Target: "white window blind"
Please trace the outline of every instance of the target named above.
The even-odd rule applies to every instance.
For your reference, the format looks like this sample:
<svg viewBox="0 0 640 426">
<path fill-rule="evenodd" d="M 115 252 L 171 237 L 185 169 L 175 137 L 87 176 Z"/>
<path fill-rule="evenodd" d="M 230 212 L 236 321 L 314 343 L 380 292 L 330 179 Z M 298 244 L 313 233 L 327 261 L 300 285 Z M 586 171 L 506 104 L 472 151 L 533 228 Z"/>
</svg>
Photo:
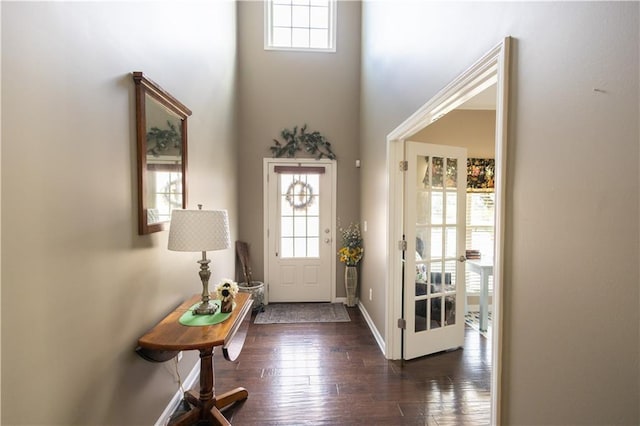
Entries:
<svg viewBox="0 0 640 426">
<path fill-rule="evenodd" d="M 467 197 L 466 228 L 466 249 L 471 250 L 478 250 L 481 254 L 482 259 L 493 259 L 494 245 L 495 195 L 493 192 L 468 192 Z M 467 293 L 472 294 L 478 294 L 480 291 L 480 278 L 478 274 L 466 271 L 466 283 Z M 493 276 L 489 276 L 489 290 L 491 293 L 493 286 Z"/>
</svg>

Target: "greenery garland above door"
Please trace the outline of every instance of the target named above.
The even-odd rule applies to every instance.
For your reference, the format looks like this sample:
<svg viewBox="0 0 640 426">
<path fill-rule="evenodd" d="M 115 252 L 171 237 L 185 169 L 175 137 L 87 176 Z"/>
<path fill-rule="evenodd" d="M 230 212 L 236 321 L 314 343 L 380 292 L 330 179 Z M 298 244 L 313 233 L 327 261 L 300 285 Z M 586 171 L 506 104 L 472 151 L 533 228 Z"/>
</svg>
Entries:
<svg viewBox="0 0 640 426">
<path fill-rule="evenodd" d="M 299 130 L 296 125 L 292 130 L 286 129 L 281 130 L 281 136 L 284 140 L 284 144 L 274 138 L 275 145 L 270 147 L 273 157 L 277 158 L 286 156 L 290 158 L 295 157 L 296 153 L 304 148 L 307 153 L 314 155 L 316 159 L 320 159 L 324 157 L 331 159 L 337 158 L 332 151 L 330 142 L 316 130 L 307 134 L 307 125 L 305 124 Z"/>
</svg>

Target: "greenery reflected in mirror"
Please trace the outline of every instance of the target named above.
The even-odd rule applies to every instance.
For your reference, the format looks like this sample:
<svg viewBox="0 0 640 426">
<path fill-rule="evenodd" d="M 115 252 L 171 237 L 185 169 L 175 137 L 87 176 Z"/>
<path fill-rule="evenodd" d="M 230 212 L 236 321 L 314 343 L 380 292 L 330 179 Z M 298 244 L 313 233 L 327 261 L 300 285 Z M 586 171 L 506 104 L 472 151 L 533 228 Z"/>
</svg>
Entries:
<svg viewBox="0 0 640 426">
<path fill-rule="evenodd" d="M 186 178 L 187 174 L 187 117 L 192 114 L 189 109 L 140 72 L 134 72 L 133 77 L 136 88 L 136 110 L 138 165 L 138 226 L 140 235 L 161 231 L 170 220 L 172 209 L 186 208 L 187 192 Z"/>
</svg>

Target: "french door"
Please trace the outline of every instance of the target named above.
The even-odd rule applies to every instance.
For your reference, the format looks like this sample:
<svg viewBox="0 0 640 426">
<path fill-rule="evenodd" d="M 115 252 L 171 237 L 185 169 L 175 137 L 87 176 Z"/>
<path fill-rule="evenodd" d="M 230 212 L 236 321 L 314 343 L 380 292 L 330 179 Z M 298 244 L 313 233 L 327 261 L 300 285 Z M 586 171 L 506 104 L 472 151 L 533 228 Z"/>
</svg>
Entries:
<svg viewBox="0 0 640 426">
<path fill-rule="evenodd" d="M 268 301 L 273 302 L 331 302 L 335 295 L 335 265 L 336 253 L 334 233 L 335 213 L 335 161 L 306 159 L 295 160 L 265 159 L 265 274 L 268 285 Z"/>
<path fill-rule="evenodd" d="M 406 162 L 404 208 L 404 232 L 406 243 L 404 270 L 404 310 L 405 326 L 403 343 L 403 359 L 410 359 L 462 346 L 464 341 L 464 313 L 465 287 L 464 276 L 466 180 L 466 149 L 462 148 L 413 142 L 406 142 L 405 151 Z"/>
</svg>

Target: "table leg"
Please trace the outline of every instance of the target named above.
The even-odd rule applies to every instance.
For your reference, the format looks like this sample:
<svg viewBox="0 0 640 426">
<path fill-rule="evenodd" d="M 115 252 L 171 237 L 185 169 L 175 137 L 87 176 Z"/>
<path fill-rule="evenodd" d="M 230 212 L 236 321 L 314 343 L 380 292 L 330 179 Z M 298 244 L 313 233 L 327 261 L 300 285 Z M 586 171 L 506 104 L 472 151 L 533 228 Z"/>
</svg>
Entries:
<svg viewBox="0 0 640 426">
<path fill-rule="evenodd" d="M 480 313 L 479 324 L 479 328 L 481 332 L 486 332 L 488 327 L 488 274 L 482 269 L 480 274 L 481 280 L 481 286 L 479 306 Z"/>
<path fill-rule="evenodd" d="M 235 402 L 243 400 L 248 397 L 248 392 L 245 388 L 239 387 L 232 390 L 216 396 L 214 386 L 213 348 L 209 348 L 200 350 L 200 390 L 198 394 L 193 391 L 187 391 L 184 395 L 185 400 L 194 408 L 179 418 L 170 423 L 171 426 L 184 426 L 191 425 L 199 421 L 205 422 L 213 425 L 230 426 L 230 424 L 224 417 L 220 411 Z"/>
</svg>

